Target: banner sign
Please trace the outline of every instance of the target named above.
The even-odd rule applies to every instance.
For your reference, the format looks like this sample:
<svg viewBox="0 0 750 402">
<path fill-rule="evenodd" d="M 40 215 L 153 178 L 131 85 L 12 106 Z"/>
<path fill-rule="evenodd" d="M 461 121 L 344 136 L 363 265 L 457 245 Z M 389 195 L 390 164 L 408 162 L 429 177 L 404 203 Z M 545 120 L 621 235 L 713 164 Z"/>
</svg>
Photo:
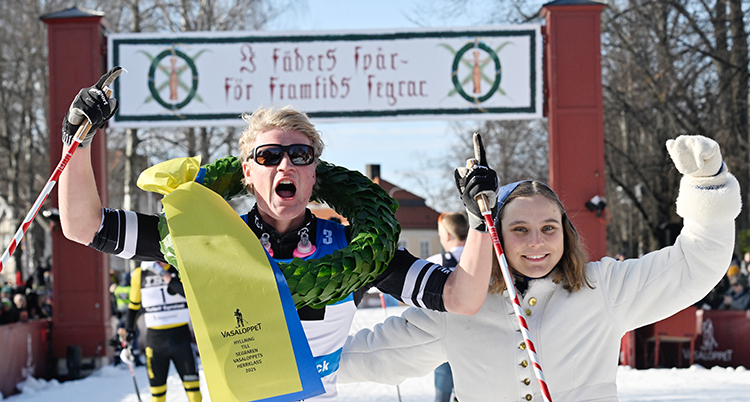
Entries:
<svg viewBox="0 0 750 402">
<path fill-rule="evenodd" d="M 119 127 L 243 125 L 240 116 L 261 107 L 291 105 L 319 121 L 397 119 L 515 119 L 542 117 L 541 26 L 528 24 L 498 27 L 385 32 L 305 32 L 283 33 L 257 32 L 201 32 L 170 34 L 110 34 L 108 38 L 109 64 L 121 66 L 128 71 L 114 83 L 115 96 L 121 105 L 110 124 Z"/>
<path fill-rule="evenodd" d="M 750 366 L 750 346 L 747 341 L 750 336 L 750 310 L 743 311 L 699 310 L 702 314 L 701 331 L 696 340 L 694 355 L 694 362 L 710 368 L 714 366 L 729 367 Z M 690 349 L 682 350 L 683 355 L 689 359 Z"/>
</svg>

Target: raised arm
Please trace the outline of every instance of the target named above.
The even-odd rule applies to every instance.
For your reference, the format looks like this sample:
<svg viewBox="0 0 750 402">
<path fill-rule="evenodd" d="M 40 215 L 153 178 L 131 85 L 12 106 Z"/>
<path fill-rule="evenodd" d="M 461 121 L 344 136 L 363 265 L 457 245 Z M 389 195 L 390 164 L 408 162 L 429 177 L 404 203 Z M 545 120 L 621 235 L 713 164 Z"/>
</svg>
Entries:
<svg viewBox="0 0 750 402">
<path fill-rule="evenodd" d="M 627 331 L 665 318 L 700 300 L 721 280 L 730 264 L 735 242 L 735 220 L 741 209 L 741 194 L 738 182 L 723 162 L 718 144 L 712 139 L 701 136 L 681 136 L 667 142 L 667 149 L 678 171 L 683 174 L 676 204 L 676 213 L 683 218 L 683 227 L 674 245 L 651 252 L 640 258 L 627 260 L 616 265 L 611 259 L 605 259 L 595 265 L 595 271 L 600 277 L 597 289 L 606 293 L 617 321 Z"/>
<path fill-rule="evenodd" d="M 492 243 L 474 197 L 482 193 L 487 197 L 493 211 L 492 216 L 496 210 L 498 185 L 495 172 L 487 167 L 481 140 L 477 135 L 475 150 L 478 163 L 471 169 L 462 169 L 456 178 L 459 189 L 469 214 L 470 231 L 458 265 L 453 271 L 409 254 L 407 250 L 399 249 L 386 270 L 371 283 L 380 290 L 395 297 L 406 304 L 417 307 L 466 315 L 476 314 L 482 306 L 487 295 L 492 266 Z"/>
<path fill-rule="evenodd" d="M 73 241 L 86 245 L 92 241 L 99 228 L 102 215 L 102 207 L 96 186 L 91 160 L 90 148 L 85 148 L 76 152 L 71 159 L 67 167 L 60 177 L 59 188 L 59 205 L 61 224 L 64 236 Z"/>
<path fill-rule="evenodd" d="M 465 315 L 473 315 L 477 313 L 485 301 L 488 290 L 492 264 L 492 241 L 489 234 L 470 229 L 460 261 L 448 278 L 443 293 L 443 297 L 446 311 L 453 313 Z"/>
<path fill-rule="evenodd" d="M 485 196 L 492 214 L 493 220 L 497 209 L 497 195 L 498 183 L 496 174 L 488 165 L 480 134 L 475 133 L 473 138 L 475 158 L 470 168 L 457 168 L 455 174 L 456 185 L 468 213 L 470 229 L 465 247 L 458 265 L 448 278 L 443 293 L 444 303 L 447 311 L 464 315 L 473 315 L 479 311 L 485 300 L 488 290 L 492 264 L 492 242 L 476 198 L 481 195 Z"/>
<path fill-rule="evenodd" d="M 79 146 L 61 175 L 58 188 L 61 225 L 66 238 L 76 242 L 88 245 L 92 241 L 100 226 L 102 214 L 102 206 L 97 190 L 91 159 L 91 151 L 88 146 L 97 130 L 101 128 L 114 114 L 117 109 L 117 101 L 106 97 L 102 91 L 105 81 L 110 80 L 121 72 L 121 68 L 115 67 L 102 76 L 94 86 L 82 89 L 75 98 L 63 122 L 63 130 L 62 137 L 65 144 L 64 154 L 72 143 L 74 134 L 82 123 L 87 119 L 91 121 L 92 127 L 87 137 Z"/>
</svg>

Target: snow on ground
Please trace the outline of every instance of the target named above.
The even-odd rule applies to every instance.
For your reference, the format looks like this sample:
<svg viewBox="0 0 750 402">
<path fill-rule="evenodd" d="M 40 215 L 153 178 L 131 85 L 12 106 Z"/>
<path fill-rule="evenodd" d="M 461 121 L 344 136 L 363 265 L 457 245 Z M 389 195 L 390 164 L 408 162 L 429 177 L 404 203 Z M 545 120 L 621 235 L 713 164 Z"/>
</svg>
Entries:
<svg viewBox="0 0 750 402">
<path fill-rule="evenodd" d="M 701 402 L 708 401 L 741 402 L 750 401 L 750 371 L 742 367 L 736 369 L 716 367 L 709 369 L 696 365 L 688 369 L 662 369 L 636 370 L 626 367 L 619 367 L 617 382 L 620 402 Z M 127 367 L 122 364 L 116 367 L 111 366 L 103 367 L 84 379 L 60 383 L 55 380 L 50 381 L 30 379 L 21 385 L 22 393 L 6 398 L 8 402 L 98 402 L 102 401 L 125 402 L 138 402 L 133 379 Z M 339 402 L 396 402 L 400 400 L 404 402 L 431 402 L 434 398 L 432 374 L 424 377 L 409 379 L 398 387 L 373 383 L 339 384 Z M 358 309 L 351 332 L 366 327 L 371 327 L 385 318 L 386 312 L 378 308 Z M 178 375 L 172 365 L 167 385 L 167 402 L 188 402 Z M 147 373 L 145 367 L 139 367 L 134 370 L 142 401 L 150 401 Z M 209 402 L 210 398 L 201 370 L 201 388 L 204 401 Z M 387 315 L 399 314 L 405 307 L 388 307 Z"/>
</svg>

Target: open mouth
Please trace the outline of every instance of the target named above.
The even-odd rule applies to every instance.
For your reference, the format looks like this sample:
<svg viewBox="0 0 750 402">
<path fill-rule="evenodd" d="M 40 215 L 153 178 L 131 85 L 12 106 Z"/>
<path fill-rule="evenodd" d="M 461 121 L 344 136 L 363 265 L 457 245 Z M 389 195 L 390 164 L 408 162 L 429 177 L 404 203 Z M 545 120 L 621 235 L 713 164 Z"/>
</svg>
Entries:
<svg viewBox="0 0 750 402">
<path fill-rule="evenodd" d="M 296 187 L 291 181 L 287 180 L 280 181 L 275 190 L 276 194 L 280 197 L 286 199 L 291 198 L 295 195 L 296 191 Z"/>
</svg>

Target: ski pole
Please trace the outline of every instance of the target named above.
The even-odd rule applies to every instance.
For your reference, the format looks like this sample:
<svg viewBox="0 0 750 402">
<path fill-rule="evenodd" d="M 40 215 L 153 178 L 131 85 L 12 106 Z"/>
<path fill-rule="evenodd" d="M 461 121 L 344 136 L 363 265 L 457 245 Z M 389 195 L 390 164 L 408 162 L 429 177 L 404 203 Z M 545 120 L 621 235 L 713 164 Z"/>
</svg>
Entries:
<svg viewBox="0 0 750 402">
<path fill-rule="evenodd" d="M 60 161 L 45 185 L 42 191 L 38 196 L 31 209 L 26 216 L 0 259 L 0 273 L 7 264 L 12 254 L 20 242 L 46 199 L 57 182 L 60 175 L 67 165 L 73 154 L 77 149 L 81 142 L 85 139 L 91 128 L 91 123 L 87 118 L 84 123 L 78 129 L 71 144 L 66 153 Z M 104 84 L 102 90 L 108 99 L 113 91 L 108 86 L 119 76 L 119 72 L 107 78 Z"/>
<path fill-rule="evenodd" d="M 380 299 L 382 308 L 384 312 L 386 319 L 388 316 L 384 295 L 381 291 L 380 294 Z M 402 402 L 401 394 L 400 393 L 400 386 L 396 385 L 398 401 Z"/>
<path fill-rule="evenodd" d="M 485 221 L 486 226 L 493 242 L 494 248 L 498 258 L 506 287 L 509 293 L 520 328 L 526 344 L 529 357 L 539 384 L 542 395 L 545 401 L 552 402 L 551 396 L 536 352 L 534 343 L 531 339 L 529 330 L 525 319 L 524 319 L 519 299 L 508 266 L 497 232 L 487 198 L 485 194 L 479 194 L 476 198 L 477 203 Z M 477 161 L 471 158 L 466 165 L 470 169 Z"/>
<path fill-rule="evenodd" d="M 121 338 L 121 344 L 124 350 L 121 352 L 120 359 L 125 362 L 129 369 L 134 384 L 137 397 L 139 402 L 143 402 L 142 401 L 137 383 L 133 366 L 134 362 L 134 358 L 132 353 L 129 348 L 126 341 Z"/>
</svg>

